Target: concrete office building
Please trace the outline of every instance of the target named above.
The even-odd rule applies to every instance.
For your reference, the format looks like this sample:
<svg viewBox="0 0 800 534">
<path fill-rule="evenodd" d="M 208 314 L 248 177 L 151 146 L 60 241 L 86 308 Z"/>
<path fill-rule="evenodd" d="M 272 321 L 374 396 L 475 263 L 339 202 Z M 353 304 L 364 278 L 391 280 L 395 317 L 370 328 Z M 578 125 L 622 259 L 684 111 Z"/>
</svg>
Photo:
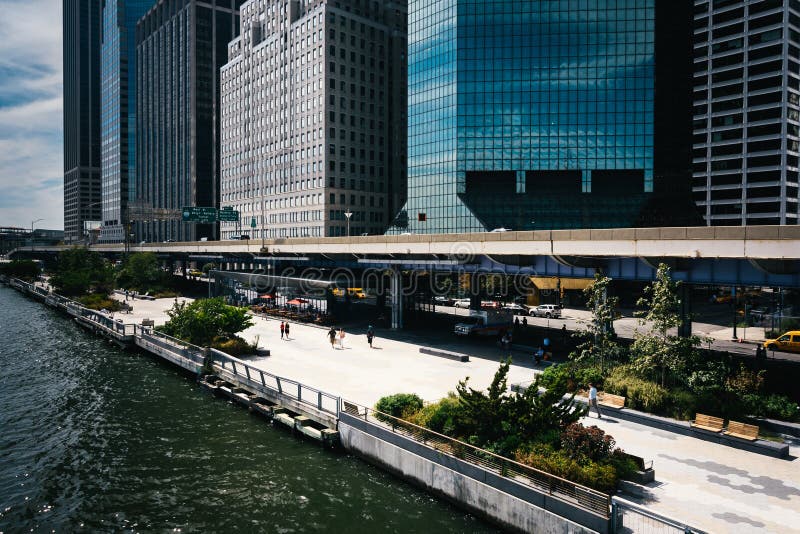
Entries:
<svg viewBox="0 0 800 534">
<path fill-rule="evenodd" d="M 233 223 L 221 223 L 223 239 L 247 232 L 252 238 L 339 236 L 347 234 L 349 212 L 350 235 L 383 233 L 405 197 L 406 11 L 405 2 L 353 0 L 250 0 L 241 6 L 241 37 L 229 43 L 227 64 L 222 67 L 222 206 L 241 211 L 242 228 Z"/>
<path fill-rule="evenodd" d="M 776 0 L 722 1 L 694 0 L 693 153 L 693 195 L 708 225 L 798 224 L 798 182 L 800 146 L 800 3 L 796 0 Z"/>
<path fill-rule="evenodd" d="M 101 171 L 102 193 L 102 225 L 100 233 L 100 242 L 124 242 L 128 202 L 134 198 L 136 115 L 136 23 L 154 3 L 154 0 L 102 0 L 101 76 L 101 118 L 102 160 Z"/>
<path fill-rule="evenodd" d="M 100 0 L 63 0 L 63 71 L 64 168 L 64 225 L 66 242 L 78 242 L 84 239 L 84 226 L 101 219 L 101 164 L 100 61 L 101 9 Z"/>
<path fill-rule="evenodd" d="M 185 206 L 219 207 L 219 120 L 220 98 L 219 72 L 227 57 L 227 44 L 238 35 L 240 0 L 159 0 L 138 23 L 136 33 L 136 199 L 159 214 L 158 220 L 137 221 L 135 225 L 137 238 L 146 241 L 210 239 L 217 238 L 217 224 L 182 223 L 180 209 Z"/>
<path fill-rule="evenodd" d="M 505 0 L 409 0 L 409 28 L 408 203 L 396 220 L 391 232 L 423 233 L 481 231 L 503 228 L 518 230 L 688 224 L 695 217 L 690 195 L 691 102 L 690 98 L 691 4 L 666 0 L 553 1 Z"/>
</svg>

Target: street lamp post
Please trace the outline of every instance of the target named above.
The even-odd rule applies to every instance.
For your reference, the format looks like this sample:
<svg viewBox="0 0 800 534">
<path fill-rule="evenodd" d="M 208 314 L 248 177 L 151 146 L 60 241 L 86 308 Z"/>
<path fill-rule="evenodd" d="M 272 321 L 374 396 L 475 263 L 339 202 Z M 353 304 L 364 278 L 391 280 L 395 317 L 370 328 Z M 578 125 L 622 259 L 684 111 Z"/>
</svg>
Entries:
<svg viewBox="0 0 800 534">
<path fill-rule="evenodd" d="M 45 220 L 42 218 L 38 218 L 40 219 L 33 220 L 31 221 L 31 225 L 30 242 L 32 248 L 34 244 L 34 224 L 43 220 Z"/>
<path fill-rule="evenodd" d="M 350 235 L 350 219 L 353 214 L 352 212 L 348 211 L 344 213 L 344 214 L 347 220 L 347 236 L 349 239 Z"/>
</svg>

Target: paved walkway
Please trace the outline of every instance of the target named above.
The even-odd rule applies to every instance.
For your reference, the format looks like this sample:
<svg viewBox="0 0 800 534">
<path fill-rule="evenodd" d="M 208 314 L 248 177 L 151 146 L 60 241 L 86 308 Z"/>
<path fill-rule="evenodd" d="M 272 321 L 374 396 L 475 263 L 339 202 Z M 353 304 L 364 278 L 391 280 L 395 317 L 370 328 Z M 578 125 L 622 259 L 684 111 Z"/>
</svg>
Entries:
<svg viewBox="0 0 800 534">
<path fill-rule="evenodd" d="M 792 460 L 779 460 L 607 417 L 598 421 L 593 414 L 584 424 L 596 424 L 614 436 L 618 445 L 629 452 L 654 461 L 656 479 L 641 502 L 656 511 L 710 532 L 800 532 L 800 459 L 800 443 L 795 442 L 791 448 Z M 390 333 L 378 329 L 374 349 L 370 349 L 363 334 L 347 333 L 344 349 L 332 349 L 327 338 L 327 328 L 291 323 L 291 341 L 280 340 L 279 320 L 258 317 L 255 325 L 244 332 L 242 336 L 250 342 L 258 335 L 260 346 L 272 349 L 271 357 L 250 359 L 252 364 L 271 373 L 296 380 L 363 405 L 372 406 L 381 396 L 401 392 L 414 392 L 427 401 L 436 400 L 455 390 L 456 383 L 469 375 L 471 387 L 486 388 L 493 377 L 504 352 L 490 344 L 477 345 L 472 341 L 444 335 L 432 342 L 420 336 L 391 334 L 394 339 L 385 339 Z M 155 301 L 135 301 L 132 315 L 137 321 L 146 316 L 160 322 L 165 318 L 164 309 L 170 307 L 174 299 Z M 465 363 L 419 354 L 418 347 L 424 344 L 467 353 L 474 357 Z M 527 358 L 518 353 L 509 373 L 509 384 L 530 381 L 534 372 Z"/>
</svg>

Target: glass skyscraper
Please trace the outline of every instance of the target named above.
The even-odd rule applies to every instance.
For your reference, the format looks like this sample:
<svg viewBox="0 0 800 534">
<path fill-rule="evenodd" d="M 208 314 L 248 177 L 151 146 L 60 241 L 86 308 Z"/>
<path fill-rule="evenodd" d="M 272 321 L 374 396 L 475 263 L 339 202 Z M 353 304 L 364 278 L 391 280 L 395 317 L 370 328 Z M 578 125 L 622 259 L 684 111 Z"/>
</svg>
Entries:
<svg viewBox="0 0 800 534">
<path fill-rule="evenodd" d="M 186 223 L 181 222 L 181 208 L 187 206 L 219 207 L 220 157 L 220 68 L 227 60 L 227 46 L 239 33 L 239 10 L 242 0 L 159 0 L 137 24 L 136 36 L 137 48 L 136 60 L 137 92 L 136 201 L 154 214 L 135 223 L 137 239 L 149 241 L 176 240 L 194 240 L 202 237 L 217 238 L 217 225 Z"/>
<path fill-rule="evenodd" d="M 83 239 L 85 226 L 100 221 L 101 208 L 100 177 L 100 0 L 63 0 L 63 59 L 64 81 L 63 87 L 64 107 L 63 113 L 64 127 L 64 225 L 66 242 L 75 242 Z"/>
<path fill-rule="evenodd" d="M 120 242 L 124 240 L 124 228 L 128 201 L 134 198 L 136 118 L 136 48 L 135 35 L 137 21 L 153 6 L 154 0 L 103 0 L 102 11 L 101 87 L 102 147 L 102 213 L 103 223 L 99 240 L 107 242 Z"/>
<path fill-rule="evenodd" d="M 687 7 L 659 0 L 552 0 L 410 0 L 409 9 L 408 203 L 395 220 L 394 231 L 433 232 L 485 231 L 495 228 L 530 229 L 634 226 L 660 216 L 654 193 L 671 189 L 670 181 L 679 181 L 688 198 L 690 117 L 688 81 L 691 15 Z M 659 67 L 656 50 L 672 57 Z"/>
</svg>

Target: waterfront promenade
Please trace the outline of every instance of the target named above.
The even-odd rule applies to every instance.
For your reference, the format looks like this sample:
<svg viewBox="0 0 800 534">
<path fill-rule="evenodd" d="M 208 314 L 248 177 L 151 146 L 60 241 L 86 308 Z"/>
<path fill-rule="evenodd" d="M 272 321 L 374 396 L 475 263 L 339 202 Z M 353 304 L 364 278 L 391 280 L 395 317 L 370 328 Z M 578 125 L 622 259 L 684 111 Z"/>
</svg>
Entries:
<svg viewBox="0 0 800 534">
<path fill-rule="evenodd" d="M 654 461 L 657 481 L 648 487 L 645 498 L 638 501 L 654 510 L 710 532 L 796 532 L 800 523 L 800 457 L 800 442 L 792 443 L 789 460 L 771 458 L 609 417 L 599 421 L 592 415 L 583 424 L 596 424 L 614 436 L 619 446 L 632 453 Z M 250 342 L 258 335 L 260 346 L 271 349 L 271 357 L 248 358 L 251 364 L 271 373 L 296 380 L 363 405 L 372 406 L 380 396 L 400 392 L 414 392 L 429 402 L 444 397 L 462 379 L 469 376 L 472 387 L 483 388 L 489 384 L 500 360 L 506 353 L 491 345 L 443 336 L 446 342 L 427 343 L 421 335 L 389 333 L 378 329 L 374 349 L 369 349 L 364 332 L 347 332 L 344 350 L 330 348 L 327 336 L 327 328 L 291 323 L 291 341 L 280 340 L 279 328 L 280 320 L 257 317 L 254 325 L 241 335 Z M 120 316 L 127 322 L 142 317 L 154 318 L 157 324 L 166 318 L 163 310 L 171 306 L 173 298 L 152 302 L 136 300 L 133 314 Z M 531 381 L 534 370 L 527 355 L 515 352 L 508 383 Z M 471 361 L 464 363 L 418 353 L 419 347 L 433 344 L 437 347 L 469 354 Z"/>
</svg>

